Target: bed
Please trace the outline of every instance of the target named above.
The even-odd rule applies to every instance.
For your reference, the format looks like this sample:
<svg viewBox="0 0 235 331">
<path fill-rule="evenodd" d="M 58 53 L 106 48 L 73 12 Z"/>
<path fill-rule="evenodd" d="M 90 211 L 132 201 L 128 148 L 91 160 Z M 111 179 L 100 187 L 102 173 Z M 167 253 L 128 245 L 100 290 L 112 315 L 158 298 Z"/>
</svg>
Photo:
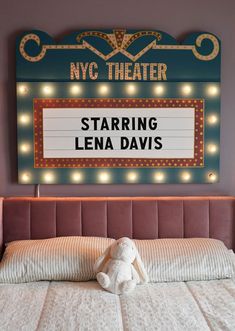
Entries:
<svg viewBox="0 0 235 331">
<path fill-rule="evenodd" d="M 129 294 L 118 296 L 103 290 L 96 281 L 79 282 L 65 281 L 45 281 L 16 284 L 0 284 L 0 330 L 30 330 L 69 330 L 159 330 L 163 331 L 172 330 L 235 330 L 235 278 L 227 279 L 204 281 L 150 283 L 139 286 Z M 137 239 L 176 238 L 212 238 L 221 240 L 230 249 L 235 249 L 234 197 L 201 197 L 105 198 L 1 198 L 0 203 L 1 208 L 0 231 L 0 244 L 3 252 L 5 243 L 17 240 L 42 239 L 69 236 L 87 236 L 117 238 L 125 236 Z"/>
</svg>

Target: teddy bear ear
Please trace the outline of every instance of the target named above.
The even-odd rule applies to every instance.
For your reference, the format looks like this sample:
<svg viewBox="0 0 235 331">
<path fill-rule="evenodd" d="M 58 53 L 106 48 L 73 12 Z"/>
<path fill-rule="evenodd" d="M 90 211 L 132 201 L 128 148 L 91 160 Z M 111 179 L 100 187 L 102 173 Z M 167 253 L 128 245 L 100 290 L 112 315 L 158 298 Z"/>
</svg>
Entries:
<svg viewBox="0 0 235 331">
<path fill-rule="evenodd" d="M 146 283 L 149 282 L 149 278 L 145 268 L 143 264 L 142 260 L 136 247 L 136 257 L 133 263 L 134 266 L 139 275 L 140 279 L 141 284 L 142 283 Z"/>
<path fill-rule="evenodd" d="M 102 271 L 103 268 L 106 263 L 110 258 L 110 253 L 111 247 L 113 245 L 108 246 L 110 247 L 107 247 L 103 254 L 97 259 L 94 265 L 93 269 L 95 273 L 97 273 L 101 271 Z"/>
</svg>

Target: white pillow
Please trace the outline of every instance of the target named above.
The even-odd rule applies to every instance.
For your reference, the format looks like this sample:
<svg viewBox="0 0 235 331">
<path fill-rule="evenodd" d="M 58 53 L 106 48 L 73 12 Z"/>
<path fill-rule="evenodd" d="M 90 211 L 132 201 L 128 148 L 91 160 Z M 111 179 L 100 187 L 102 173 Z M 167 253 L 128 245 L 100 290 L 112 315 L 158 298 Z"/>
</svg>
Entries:
<svg viewBox="0 0 235 331">
<path fill-rule="evenodd" d="M 143 262 L 151 282 L 191 281 L 196 280 L 208 280 L 215 279 L 232 278 L 234 275 L 234 270 L 231 255 L 229 251 L 221 241 L 213 239 L 201 238 L 193 238 L 189 239 L 167 239 L 145 240 L 134 240 Z"/>
<path fill-rule="evenodd" d="M 229 252 L 232 262 L 234 274 L 233 277 L 235 277 L 235 254 L 232 249 L 230 250 L 229 251 Z"/>
<path fill-rule="evenodd" d="M 56 280 L 85 281 L 95 279 L 96 276 L 93 270 L 93 266 L 95 261 L 110 244 L 114 241 L 113 239 L 94 237 L 58 237 L 56 238 L 37 240 L 29 240 L 15 241 L 8 244 L 4 253 L 0 266 L 0 282 L 5 283 L 14 283 L 29 282 L 43 280 Z"/>
<path fill-rule="evenodd" d="M 17 283 L 44 280 L 58 280 L 81 281 L 91 280 L 96 278 L 93 268 L 94 263 L 107 247 L 113 243 L 114 239 L 94 237 L 60 237 L 51 239 L 15 241 L 8 244 L 4 253 L 0 266 L 0 283 Z M 221 241 L 213 239 L 197 238 L 191 239 L 167 239 L 145 240 L 134 240 L 143 262 L 151 282 L 159 282 L 203 280 L 230 278 L 235 276 L 235 269 L 232 262 L 232 256 L 230 252 Z"/>
</svg>

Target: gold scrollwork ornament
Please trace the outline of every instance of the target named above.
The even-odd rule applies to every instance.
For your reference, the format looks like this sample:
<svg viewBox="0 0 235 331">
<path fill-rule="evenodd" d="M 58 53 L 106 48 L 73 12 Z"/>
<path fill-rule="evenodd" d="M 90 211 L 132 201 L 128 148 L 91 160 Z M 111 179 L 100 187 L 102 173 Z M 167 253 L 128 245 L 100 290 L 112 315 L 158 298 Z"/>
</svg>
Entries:
<svg viewBox="0 0 235 331">
<path fill-rule="evenodd" d="M 40 39 L 37 35 L 33 33 L 25 35 L 22 39 L 19 46 L 19 50 L 24 59 L 30 62 L 37 62 L 43 59 L 46 54 L 47 50 L 62 49 L 88 49 L 93 52 L 104 60 L 107 60 L 115 55 L 120 52 L 121 53 L 134 62 L 151 49 L 168 50 L 191 50 L 196 58 L 203 61 L 210 61 L 214 59 L 218 55 L 219 51 L 219 43 L 218 39 L 214 36 L 210 34 L 206 33 L 199 35 L 196 40 L 195 45 L 164 45 L 156 43 L 162 38 L 160 34 L 156 32 L 155 33 L 156 40 L 150 42 L 150 44 L 144 47 L 138 54 L 134 55 L 130 54 L 127 50 L 128 45 L 138 38 L 144 36 L 151 35 L 150 31 L 142 32 L 138 34 L 129 35 L 131 34 L 126 35 L 126 42 L 121 43 L 120 40 L 115 45 L 110 38 L 111 35 L 107 35 L 103 32 L 101 37 L 106 40 L 108 40 L 113 49 L 114 50 L 107 55 L 105 55 L 87 42 L 83 40 L 82 44 L 74 45 L 42 45 Z M 38 55 L 34 56 L 30 56 L 25 50 L 25 45 L 30 41 L 35 41 L 38 47 L 41 46 L 41 50 Z M 213 48 L 210 54 L 206 55 L 200 54 L 197 48 L 201 48 L 202 42 L 207 39 L 212 42 Z M 84 36 L 90 36 L 92 31 L 89 31 L 89 34 L 85 34 L 79 35 L 78 41 L 79 43 Z M 97 35 L 97 30 L 95 35 Z M 122 36 L 124 41 L 124 36 Z"/>
</svg>

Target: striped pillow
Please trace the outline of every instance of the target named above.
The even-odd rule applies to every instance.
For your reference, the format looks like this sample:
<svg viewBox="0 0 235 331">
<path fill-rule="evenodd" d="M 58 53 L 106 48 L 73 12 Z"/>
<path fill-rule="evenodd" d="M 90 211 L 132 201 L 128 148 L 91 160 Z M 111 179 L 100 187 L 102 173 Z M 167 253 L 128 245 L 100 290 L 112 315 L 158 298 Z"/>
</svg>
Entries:
<svg viewBox="0 0 235 331">
<path fill-rule="evenodd" d="M 95 274 L 93 271 L 93 266 L 95 261 L 110 244 L 114 241 L 113 239 L 94 237 L 59 237 L 55 238 L 38 240 L 29 240 L 15 241 L 8 244 L 4 253 L 3 258 L 0 264 L 0 282 L 5 283 L 14 283 L 29 282 L 43 280 L 56 280 L 85 281 L 95 279 Z"/>
<path fill-rule="evenodd" d="M 190 239 L 167 239 L 145 240 L 134 240 L 143 262 L 151 282 L 191 281 L 196 280 L 207 280 L 216 279 L 231 278 L 235 276 L 231 255 L 229 251 L 221 241 L 213 239 L 201 238 L 192 238 Z"/>
</svg>

